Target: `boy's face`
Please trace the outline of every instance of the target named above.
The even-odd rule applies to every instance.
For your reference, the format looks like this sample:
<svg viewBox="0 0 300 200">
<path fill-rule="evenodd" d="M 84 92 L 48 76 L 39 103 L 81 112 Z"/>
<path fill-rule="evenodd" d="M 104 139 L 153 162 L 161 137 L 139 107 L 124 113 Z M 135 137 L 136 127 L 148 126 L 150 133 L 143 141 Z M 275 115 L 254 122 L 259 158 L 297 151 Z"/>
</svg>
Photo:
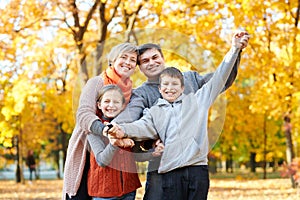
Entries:
<svg viewBox="0 0 300 200">
<path fill-rule="evenodd" d="M 105 92 L 100 102 L 97 103 L 99 109 L 102 110 L 103 115 L 107 118 L 115 118 L 123 109 L 125 105 L 122 100 L 122 96 L 118 91 L 114 90 L 110 90 L 106 92 Z"/>
<path fill-rule="evenodd" d="M 181 84 L 181 82 L 179 78 L 172 77 L 168 75 L 165 75 L 161 76 L 161 83 L 159 89 L 160 92 L 163 98 L 169 102 L 173 102 L 183 93 L 184 89 L 184 88 Z"/>
</svg>

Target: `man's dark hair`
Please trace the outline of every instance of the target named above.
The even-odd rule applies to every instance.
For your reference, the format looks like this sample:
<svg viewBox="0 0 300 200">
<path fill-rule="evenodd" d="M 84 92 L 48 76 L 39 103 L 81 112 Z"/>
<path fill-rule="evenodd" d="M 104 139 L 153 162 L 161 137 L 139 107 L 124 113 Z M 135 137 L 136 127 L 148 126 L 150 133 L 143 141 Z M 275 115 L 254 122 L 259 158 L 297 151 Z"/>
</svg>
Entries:
<svg viewBox="0 0 300 200">
<path fill-rule="evenodd" d="M 161 73 L 159 77 L 159 86 L 161 83 L 161 78 L 166 75 L 172 77 L 172 78 L 176 78 L 180 79 L 181 85 L 183 88 L 184 84 L 184 80 L 182 72 L 178 69 L 174 67 L 168 67 L 164 69 Z"/>
<path fill-rule="evenodd" d="M 158 50 L 158 51 L 163 58 L 164 58 L 161 48 L 158 44 L 150 43 L 145 43 L 147 44 L 143 44 L 139 46 L 138 46 L 137 50 L 138 52 L 138 56 L 140 56 L 148 50 L 150 49 L 154 49 Z M 139 63 L 139 58 L 138 60 L 138 65 Z"/>
</svg>

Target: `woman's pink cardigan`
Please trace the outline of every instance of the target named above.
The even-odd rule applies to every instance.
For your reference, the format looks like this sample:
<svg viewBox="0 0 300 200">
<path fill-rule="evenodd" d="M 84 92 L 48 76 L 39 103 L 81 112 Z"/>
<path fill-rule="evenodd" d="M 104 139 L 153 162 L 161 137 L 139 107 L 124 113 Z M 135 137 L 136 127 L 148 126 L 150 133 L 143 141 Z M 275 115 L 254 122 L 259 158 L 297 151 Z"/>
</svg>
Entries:
<svg viewBox="0 0 300 200">
<path fill-rule="evenodd" d="M 103 79 L 99 75 L 88 80 L 86 84 L 83 88 L 80 96 L 79 105 L 76 114 L 76 124 L 70 139 L 69 142 L 64 170 L 63 196 L 63 200 L 66 198 L 66 193 L 70 196 L 74 196 L 78 190 L 81 180 L 85 164 L 86 156 L 86 151 L 88 150 L 87 135 L 90 131 L 90 128 L 93 122 L 99 118 L 96 115 L 96 102 L 98 94 L 100 90 L 104 84 Z"/>
</svg>

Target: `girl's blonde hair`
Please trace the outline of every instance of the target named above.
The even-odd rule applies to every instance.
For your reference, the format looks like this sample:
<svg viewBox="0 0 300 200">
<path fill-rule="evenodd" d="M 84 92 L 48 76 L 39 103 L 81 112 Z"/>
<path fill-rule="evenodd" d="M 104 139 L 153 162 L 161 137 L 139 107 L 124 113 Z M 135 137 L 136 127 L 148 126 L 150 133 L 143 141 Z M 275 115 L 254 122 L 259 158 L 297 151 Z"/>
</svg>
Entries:
<svg viewBox="0 0 300 200">
<path fill-rule="evenodd" d="M 122 43 L 118 45 L 114 46 L 108 54 L 107 57 L 109 67 L 110 66 L 114 63 L 116 59 L 124 53 L 126 52 L 133 53 L 137 53 L 137 46 L 131 43 L 125 42 L 127 43 Z"/>
</svg>

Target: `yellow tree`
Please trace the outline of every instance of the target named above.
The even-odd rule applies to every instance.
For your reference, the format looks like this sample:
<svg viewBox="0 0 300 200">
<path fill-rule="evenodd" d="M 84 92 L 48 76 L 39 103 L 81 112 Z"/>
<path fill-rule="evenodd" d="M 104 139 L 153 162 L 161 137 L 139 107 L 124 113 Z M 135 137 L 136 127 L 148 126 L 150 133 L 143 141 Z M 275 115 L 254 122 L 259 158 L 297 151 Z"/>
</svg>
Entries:
<svg viewBox="0 0 300 200">
<path fill-rule="evenodd" d="M 73 0 L 71 1 L 51 1 L 51 6 L 59 8 L 59 12 L 48 13 L 48 16 L 43 20 L 50 21 L 55 21 L 60 22 L 56 24 L 60 32 L 66 31 L 73 40 L 73 44 L 69 44 L 76 47 L 76 52 L 78 59 L 78 66 L 80 75 L 83 82 L 84 83 L 92 76 L 100 74 L 102 70 L 102 56 L 104 52 L 106 40 L 110 34 L 109 28 L 114 29 L 119 32 L 130 31 L 133 27 L 136 17 L 144 2 L 143 1 L 131 2 L 123 1 L 119 0 L 115 1 L 102 1 L 98 0 L 87 2 Z M 87 57 L 92 55 L 95 60 L 93 66 L 87 63 Z"/>
<path fill-rule="evenodd" d="M 263 1 L 263 3 L 250 1 L 227 1 L 229 2 L 220 1 L 217 4 L 223 14 L 224 22 L 222 26 L 232 26 L 227 29 L 236 28 L 243 28 L 249 32 L 251 36 L 250 44 L 251 52 L 245 58 L 239 73 L 239 79 L 249 79 L 254 83 L 249 85 L 250 89 L 249 93 L 243 95 L 250 103 L 249 108 L 252 113 L 261 115 L 266 117 L 260 118 L 259 124 L 264 124 L 264 120 L 269 119 L 276 121 L 279 120 L 283 124 L 283 117 L 288 113 L 291 120 L 295 122 L 299 120 L 295 112 L 299 105 L 298 100 L 295 95 L 299 88 L 299 83 L 296 81 L 299 77 L 299 44 L 299 27 L 298 23 L 299 19 L 299 2 L 293 1 Z M 288 131 L 292 129 L 286 129 L 286 141 L 290 154 L 288 161 L 293 154 L 292 145 L 292 140 Z M 271 136 L 267 130 L 262 127 L 263 135 Z M 288 118 L 285 118 L 285 123 L 288 123 Z M 249 128 L 245 125 L 244 129 Z"/>
<path fill-rule="evenodd" d="M 253 72 L 257 75 L 252 77 L 255 81 L 251 95 L 252 102 L 251 109 L 254 112 L 263 113 L 272 118 L 279 119 L 286 124 L 284 132 L 286 136 L 286 141 L 288 152 L 287 158 L 290 162 L 294 155 L 291 129 L 288 124 L 294 120 L 298 121 L 295 115 L 295 111 L 299 105 L 296 103 L 294 94 L 299 90 L 299 84 L 297 80 L 299 77 L 299 44 L 299 15 L 300 3 L 295 1 L 278 2 L 268 1 L 264 1 L 263 5 L 247 2 L 240 3 L 241 9 L 250 14 L 246 18 L 252 22 L 251 26 L 246 27 L 253 36 L 253 40 L 251 44 L 252 50 L 254 51 L 253 55 L 250 59 L 258 62 L 253 62 Z M 245 21 L 247 19 L 237 18 L 238 21 Z"/>
<path fill-rule="evenodd" d="M 229 45 L 230 37 L 235 29 L 243 29 L 248 31 L 251 35 L 250 45 L 244 55 L 238 79 L 244 80 L 248 79 L 253 83 L 248 85 L 249 89 L 248 94 L 243 94 L 243 101 L 247 100 L 249 107 L 245 106 L 245 112 L 249 111 L 255 114 L 247 116 L 253 119 L 256 115 L 265 117 L 259 117 L 260 131 L 262 138 L 261 142 L 266 141 L 265 136 L 272 141 L 273 134 L 268 127 L 273 127 L 275 122 L 279 119 L 282 123 L 282 117 L 288 110 L 294 110 L 298 107 L 297 103 L 291 104 L 298 101 L 294 98 L 290 98 L 299 88 L 293 80 L 299 76 L 299 59 L 297 45 L 299 41 L 298 31 L 299 3 L 295 2 L 280 2 L 266 1 L 262 2 L 242 1 L 215 1 L 197 2 L 191 1 L 190 5 L 180 1 L 169 4 L 169 7 L 159 1 L 156 1 L 161 8 L 160 14 L 166 12 L 171 20 L 168 20 L 164 15 L 160 15 L 159 20 L 159 25 L 163 27 L 172 27 L 180 29 L 180 31 L 194 33 L 197 42 L 201 44 L 204 49 L 208 49 L 212 53 L 215 63 L 219 63 L 227 50 L 228 49 L 224 47 Z M 291 102 L 285 105 L 292 106 L 288 109 L 281 106 L 287 99 L 291 99 Z M 244 124 L 242 132 L 246 132 L 250 127 Z M 236 123 L 243 125 L 243 120 L 239 120 Z M 278 77 L 282 77 L 281 83 Z M 270 121 L 269 125 L 264 122 Z M 181 22 L 178 27 L 177 22 Z M 248 119 L 254 123 L 254 120 Z M 236 106 L 234 104 L 228 106 Z M 266 136 L 270 133 L 270 137 Z"/>
<path fill-rule="evenodd" d="M 45 143 L 52 137 L 56 138 L 56 136 L 49 136 L 49 132 L 54 133 L 53 129 L 56 125 L 53 123 L 53 119 L 46 121 L 43 109 L 45 103 L 44 98 L 46 91 L 51 91 L 51 89 L 45 90 L 45 85 L 49 85 L 51 78 L 47 78 L 56 71 L 55 65 L 51 64 L 51 58 L 46 57 L 51 51 L 55 54 L 54 50 L 47 48 L 46 44 L 51 37 L 51 33 L 43 30 L 46 25 L 43 20 L 45 10 L 48 9 L 47 3 L 31 1 L 8 1 L 3 10 L 6 10 L 6 14 L 1 19 L 1 23 L 5 26 L 1 30 L 1 36 L 4 37 L 1 44 L 2 45 L 4 54 L 1 54 L 3 62 L 1 62 L 1 73 L 5 76 L 1 76 L 1 103 L 1 120 L 1 126 L 4 126 L 1 132 L 1 143 L 5 146 L 12 147 L 12 138 L 18 137 L 19 142 L 15 144 L 19 147 L 18 156 L 18 168 L 22 163 L 22 159 L 26 154 L 26 149 L 32 148 L 41 151 L 41 144 Z M 16 124 L 11 128 L 6 124 Z M 18 180 L 22 178 L 17 177 Z"/>
</svg>

